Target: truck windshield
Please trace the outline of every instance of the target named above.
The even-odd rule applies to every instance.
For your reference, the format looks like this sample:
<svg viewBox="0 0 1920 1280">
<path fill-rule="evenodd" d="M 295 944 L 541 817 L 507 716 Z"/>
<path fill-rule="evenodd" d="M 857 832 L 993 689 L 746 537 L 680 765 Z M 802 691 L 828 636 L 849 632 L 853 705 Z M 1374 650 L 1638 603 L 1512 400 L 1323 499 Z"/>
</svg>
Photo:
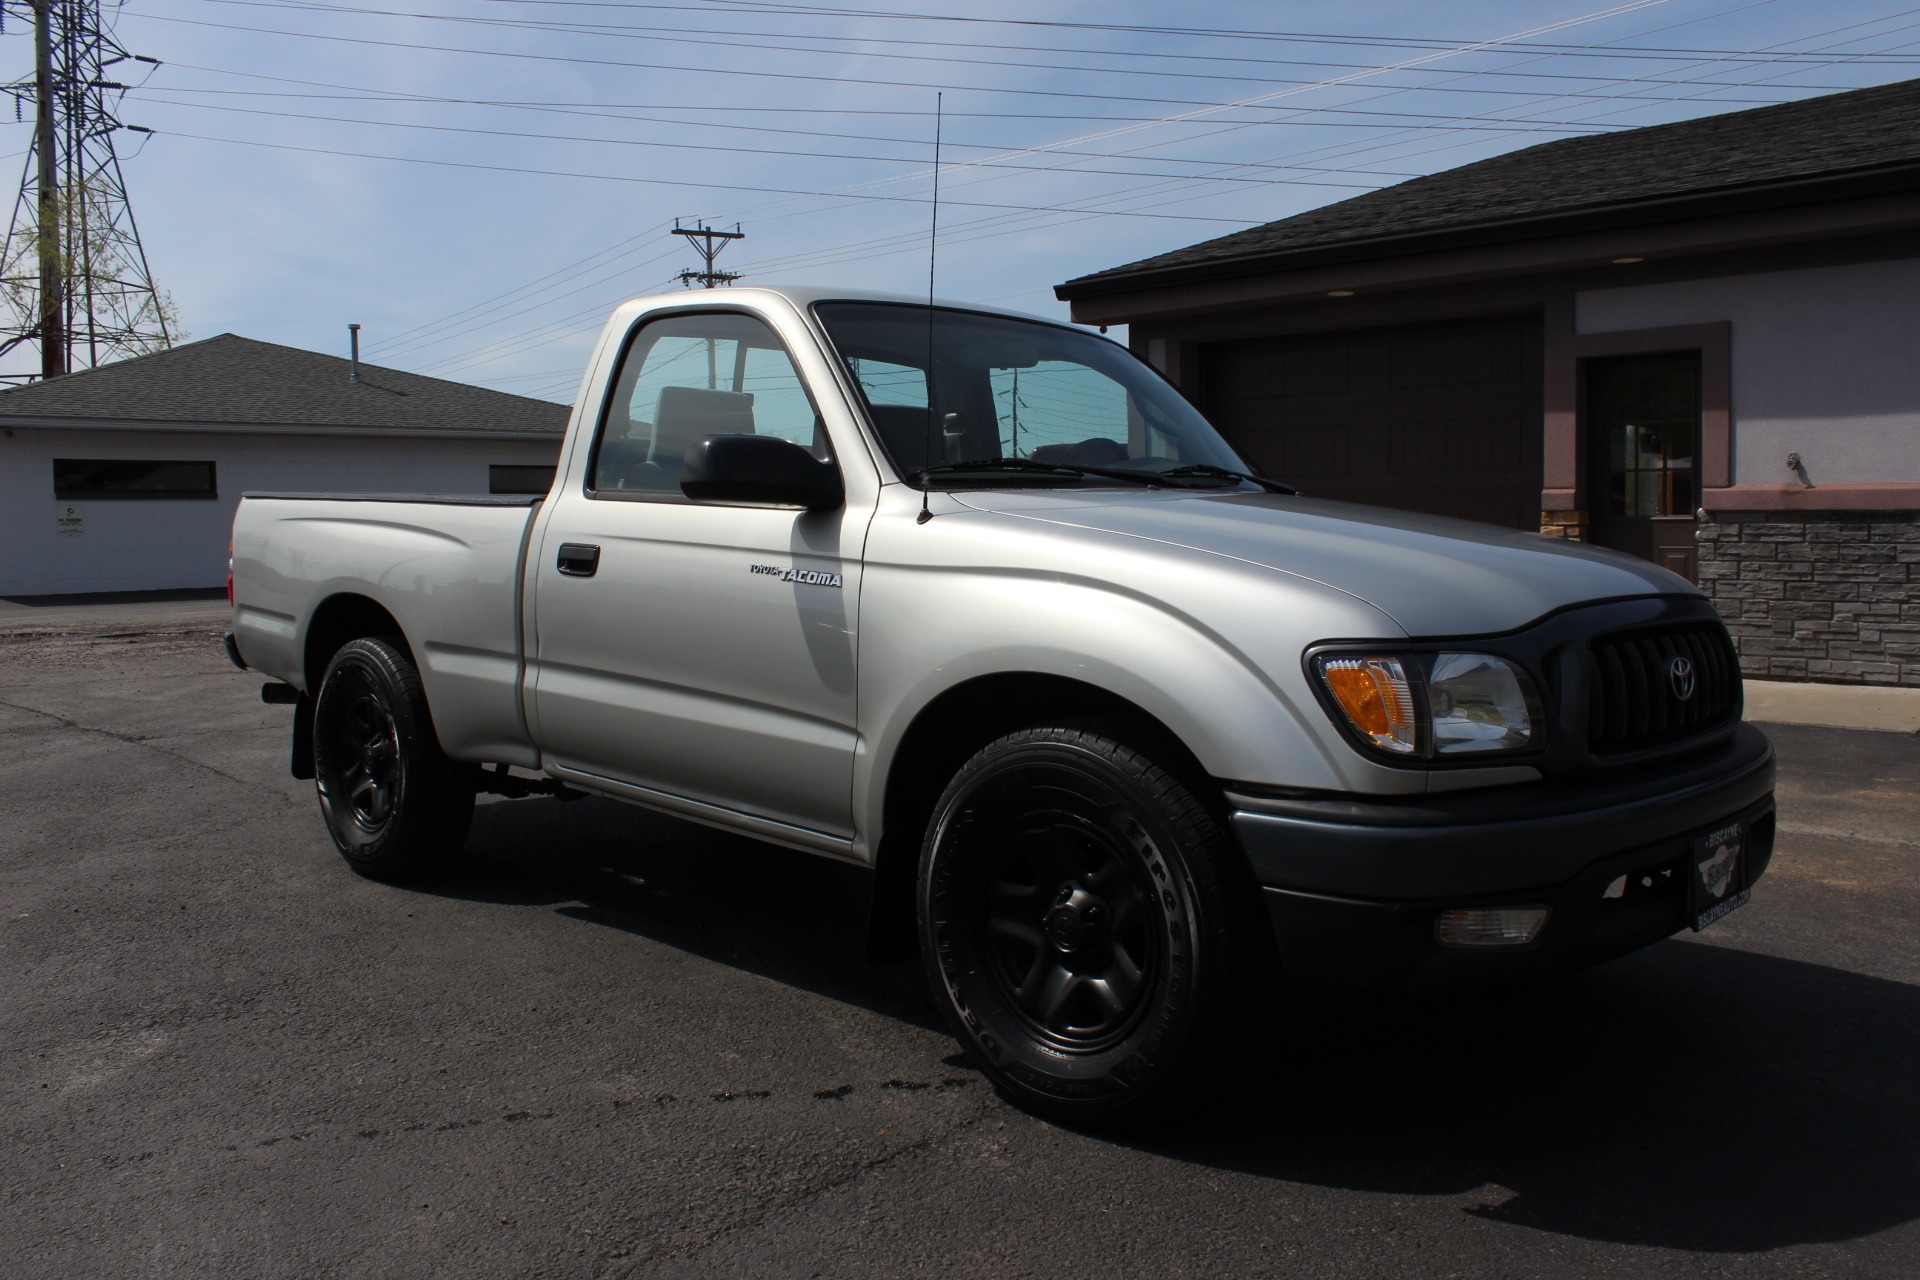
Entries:
<svg viewBox="0 0 1920 1280">
<path fill-rule="evenodd" d="M 1059 326 L 958 310 L 874 302 L 822 302 L 815 311 L 855 382 L 891 463 L 911 483 L 945 488 L 1047 484 L 1240 486 L 1248 466 L 1171 386 L 1117 344 Z"/>
</svg>

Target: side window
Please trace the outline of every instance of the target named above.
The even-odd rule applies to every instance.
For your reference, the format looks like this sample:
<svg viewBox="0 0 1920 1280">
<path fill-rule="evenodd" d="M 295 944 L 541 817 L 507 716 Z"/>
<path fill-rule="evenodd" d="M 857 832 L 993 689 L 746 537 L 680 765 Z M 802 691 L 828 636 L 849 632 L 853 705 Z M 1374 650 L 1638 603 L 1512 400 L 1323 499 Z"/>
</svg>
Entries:
<svg viewBox="0 0 1920 1280">
<path fill-rule="evenodd" d="M 741 314 L 709 313 L 668 317 L 643 326 L 622 359 L 596 443 L 589 488 L 597 492 L 646 492 L 678 494 L 683 455 L 694 441 L 708 434 L 763 434 L 798 443 L 823 460 L 829 457 L 825 428 L 783 344 L 761 320 Z"/>
</svg>

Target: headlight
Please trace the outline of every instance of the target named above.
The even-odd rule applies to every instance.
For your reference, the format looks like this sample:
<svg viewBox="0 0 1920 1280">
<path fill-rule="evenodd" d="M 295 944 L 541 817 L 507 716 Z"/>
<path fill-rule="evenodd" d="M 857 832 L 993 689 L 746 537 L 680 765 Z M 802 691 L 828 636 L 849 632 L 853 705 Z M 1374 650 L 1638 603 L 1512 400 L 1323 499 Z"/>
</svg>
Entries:
<svg viewBox="0 0 1920 1280">
<path fill-rule="evenodd" d="M 1465 652 L 1385 654 L 1320 654 L 1314 668 L 1350 734 L 1378 752 L 1411 759 L 1457 759 L 1478 754 L 1512 754 L 1537 746 L 1541 719 L 1539 700 L 1529 676 L 1512 662 L 1494 655 Z"/>
<path fill-rule="evenodd" d="M 1443 755 L 1524 750 L 1531 744 L 1535 716 L 1524 675 L 1509 662 L 1489 655 L 1469 653 L 1442 653 L 1435 656 L 1426 683 L 1435 754 Z"/>
</svg>

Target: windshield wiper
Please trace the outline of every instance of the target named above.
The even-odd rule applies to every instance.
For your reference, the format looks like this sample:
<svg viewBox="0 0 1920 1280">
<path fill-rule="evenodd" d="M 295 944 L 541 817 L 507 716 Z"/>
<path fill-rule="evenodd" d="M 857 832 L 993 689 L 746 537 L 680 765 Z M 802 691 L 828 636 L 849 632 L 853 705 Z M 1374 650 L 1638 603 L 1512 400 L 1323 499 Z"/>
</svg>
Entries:
<svg viewBox="0 0 1920 1280">
<path fill-rule="evenodd" d="M 1271 492 L 1291 495 L 1299 492 L 1295 487 L 1279 481 L 1248 473 L 1234 471 L 1209 464 L 1189 464 L 1159 472 L 1160 477 L 1196 477 L 1228 479 L 1257 485 Z"/>
<path fill-rule="evenodd" d="M 920 482 L 934 476 L 970 472 L 1011 472 L 1041 476 L 1051 475 L 1062 478 L 1089 477 L 1118 480 L 1152 487 L 1156 485 L 1161 474 L 1137 470 L 1088 466 L 1074 464 L 1042 462 L 1019 458 L 994 458 L 939 464 L 914 472 L 909 478 Z"/>
</svg>

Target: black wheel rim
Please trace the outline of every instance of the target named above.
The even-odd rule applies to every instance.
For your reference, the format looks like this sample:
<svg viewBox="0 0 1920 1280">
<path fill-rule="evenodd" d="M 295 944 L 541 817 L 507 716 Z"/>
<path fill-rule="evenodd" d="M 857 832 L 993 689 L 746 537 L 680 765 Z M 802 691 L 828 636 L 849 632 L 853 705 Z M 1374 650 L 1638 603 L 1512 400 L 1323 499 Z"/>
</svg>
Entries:
<svg viewBox="0 0 1920 1280">
<path fill-rule="evenodd" d="M 1164 929 L 1146 870 L 1147 836 L 1126 808 L 1033 773 L 1008 782 L 1025 794 L 991 830 L 978 832 L 990 842 L 983 870 L 980 952 L 985 973 L 1008 1010 L 1051 1047 L 1070 1052 L 1098 1052 L 1124 1038 L 1136 1026 L 1152 1001 L 1164 962 Z"/>
<path fill-rule="evenodd" d="M 358 673 L 349 686 L 339 691 L 342 700 L 327 733 L 327 778 L 329 794 L 340 814 L 366 834 L 378 833 L 391 820 L 404 785 L 404 767 L 395 720 L 385 701 L 368 678 Z"/>
</svg>

